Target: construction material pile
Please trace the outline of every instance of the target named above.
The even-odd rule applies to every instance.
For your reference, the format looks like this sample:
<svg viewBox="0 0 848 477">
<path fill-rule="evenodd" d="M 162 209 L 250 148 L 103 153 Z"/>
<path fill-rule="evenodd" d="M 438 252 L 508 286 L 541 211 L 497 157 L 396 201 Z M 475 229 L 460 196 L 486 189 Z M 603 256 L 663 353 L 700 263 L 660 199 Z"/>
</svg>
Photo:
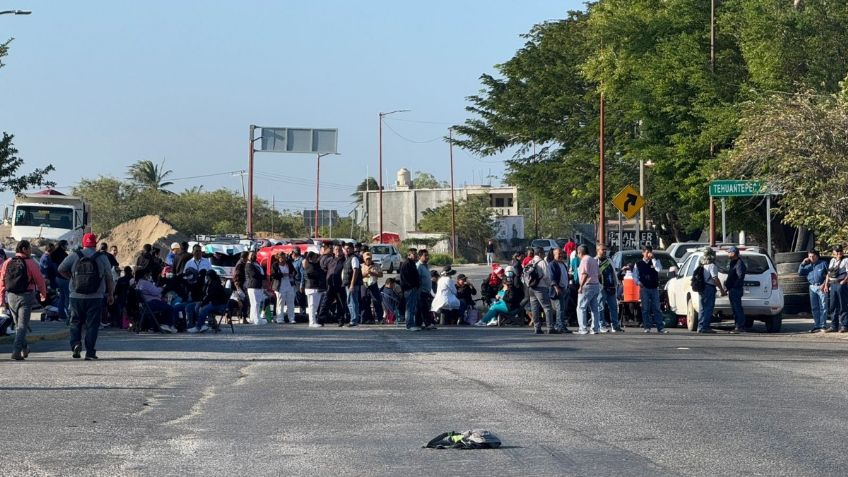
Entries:
<svg viewBox="0 0 848 477">
<path fill-rule="evenodd" d="M 154 247 L 158 247 L 161 251 L 160 256 L 164 259 L 168 252 L 171 243 L 188 241 L 188 237 L 179 232 L 168 222 L 158 215 L 148 215 L 122 223 L 101 237 L 99 242 L 106 242 L 111 246 L 118 246 L 117 258 L 122 267 L 133 265 L 135 258 L 144 245 L 149 243 Z"/>
</svg>

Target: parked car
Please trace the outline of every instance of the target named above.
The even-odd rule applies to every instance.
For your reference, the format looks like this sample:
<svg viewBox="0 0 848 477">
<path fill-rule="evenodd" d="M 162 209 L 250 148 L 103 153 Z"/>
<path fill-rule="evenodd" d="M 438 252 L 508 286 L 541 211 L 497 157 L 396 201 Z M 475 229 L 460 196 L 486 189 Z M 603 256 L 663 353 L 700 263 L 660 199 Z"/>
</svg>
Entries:
<svg viewBox="0 0 848 477">
<path fill-rule="evenodd" d="M 556 248 L 560 248 L 556 240 L 550 239 L 536 239 L 531 242 L 531 247 L 535 249 L 535 248 L 542 247 L 546 254 L 550 250 Z"/>
<path fill-rule="evenodd" d="M 399 269 L 403 258 L 398 249 L 394 245 L 378 244 L 368 246 L 371 253 L 373 262 L 380 264 L 381 268 L 384 272 L 391 273 Z"/>
<path fill-rule="evenodd" d="M 740 257 L 747 267 L 742 302 L 746 317 L 746 327 L 752 326 L 755 320 L 763 321 L 768 332 L 779 332 L 782 325 L 782 314 L 784 306 L 784 294 L 779 285 L 777 271 L 770 257 L 756 248 L 746 249 L 740 248 Z M 691 278 L 704 252 L 702 248 L 690 253 L 675 277 L 669 281 L 666 287 L 668 294 L 671 308 L 677 315 L 686 316 L 688 330 L 694 331 L 697 327 L 698 314 L 700 309 L 699 294 L 691 289 Z M 717 295 L 712 323 L 733 319 L 730 304 L 728 298 Z M 716 249 L 716 264 L 719 270 L 719 278 L 724 284 L 729 268 L 729 257 L 726 250 Z"/>
<path fill-rule="evenodd" d="M 674 242 L 667 247 L 665 251 L 670 254 L 679 265 L 682 265 L 684 257 L 689 251 L 704 247 L 709 246 L 709 243 L 691 241 L 693 242 Z"/>
<path fill-rule="evenodd" d="M 203 256 L 209 259 L 213 269 L 219 276 L 223 283 L 232 278 L 235 266 L 239 259 L 242 252 L 247 249 L 244 245 L 237 243 L 208 243 L 201 246 Z"/>
<path fill-rule="evenodd" d="M 678 267 L 675 261 L 667 252 L 661 251 L 654 251 L 653 254 L 655 259 L 659 260 L 661 268 L 658 272 L 660 288 L 663 288 L 666 283 L 677 274 Z M 632 269 L 635 263 L 643 258 L 641 250 L 626 250 L 617 252 L 611 257 L 612 262 L 616 269 L 620 271 L 627 269 Z"/>
</svg>

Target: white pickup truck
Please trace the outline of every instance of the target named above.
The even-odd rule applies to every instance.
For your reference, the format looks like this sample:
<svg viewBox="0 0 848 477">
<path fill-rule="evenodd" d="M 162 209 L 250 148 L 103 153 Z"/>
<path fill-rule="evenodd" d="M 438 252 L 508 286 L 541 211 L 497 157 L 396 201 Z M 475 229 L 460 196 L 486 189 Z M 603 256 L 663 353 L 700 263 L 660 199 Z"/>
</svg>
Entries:
<svg viewBox="0 0 848 477">
<path fill-rule="evenodd" d="M 27 240 L 45 239 L 53 241 L 67 240 L 71 250 L 81 244 L 82 235 L 90 228 L 89 206 L 82 198 L 65 195 L 50 188 L 36 193 L 18 195 L 14 201 L 11 229 L 11 235 L 16 241 Z"/>
</svg>

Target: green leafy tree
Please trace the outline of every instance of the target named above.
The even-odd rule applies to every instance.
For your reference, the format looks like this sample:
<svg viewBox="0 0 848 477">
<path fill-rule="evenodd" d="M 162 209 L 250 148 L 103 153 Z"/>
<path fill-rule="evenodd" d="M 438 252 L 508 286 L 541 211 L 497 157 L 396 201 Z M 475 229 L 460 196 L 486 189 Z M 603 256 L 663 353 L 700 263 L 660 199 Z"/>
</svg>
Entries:
<svg viewBox="0 0 848 477">
<path fill-rule="evenodd" d="M 429 189 L 446 188 L 450 187 L 449 183 L 445 181 L 438 181 L 433 174 L 422 171 L 416 171 L 413 177 L 412 182 L 413 188 L 418 189 Z"/>
<path fill-rule="evenodd" d="M 362 203 L 363 197 L 362 192 L 371 190 L 375 191 L 379 190 L 379 185 L 376 179 L 372 177 L 368 177 L 361 182 L 357 185 L 356 190 L 351 196 L 356 204 Z"/>
<path fill-rule="evenodd" d="M 489 206 L 488 197 L 481 195 L 470 195 L 467 201 L 458 201 L 456 205 L 456 222 L 457 248 L 458 255 L 469 261 L 478 261 L 483 257 L 487 240 L 493 237 L 495 233 L 495 219 Z M 418 227 L 421 231 L 431 233 L 443 233 L 446 237 L 450 237 L 451 227 L 451 204 L 447 204 L 424 211 Z"/>
<path fill-rule="evenodd" d="M 128 167 L 128 178 L 137 185 L 142 188 L 165 192 L 169 192 L 165 188 L 174 184 L 166 180 L 167 176 L 171 175 L 173 171 L 164 169 L 164 159 L 161 164 L 156 164 L 148 160 L 142 160 L 133 164 Z"/>
</svg>

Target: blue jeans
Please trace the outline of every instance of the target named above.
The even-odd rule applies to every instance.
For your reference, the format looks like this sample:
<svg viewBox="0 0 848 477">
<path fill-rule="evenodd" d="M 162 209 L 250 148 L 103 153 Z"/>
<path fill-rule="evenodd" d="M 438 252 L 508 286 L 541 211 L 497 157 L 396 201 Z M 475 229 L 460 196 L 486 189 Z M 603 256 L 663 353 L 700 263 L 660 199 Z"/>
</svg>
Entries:
<svg viewBox="0 0 848 477">
<path fill-rule="evenodd" d="M 828 295 L 822 291 L 821 285 L 811 285 L 809 287 L 809 292 L 811 304 L 811 310 L 814 321 L 814 328 L 819 329 L 824 329 L 826 326 L 828 315 Z"/>
<path fill-rule="evenodd" d="M 644 287 L 640 287 L 640 296 L 643 327 L 648 330 L 655 324 L 658 331 L 662 331 L 664 327 L 663 320 L 660 308 L 659 289 L 649 289 Z"/>
<path fill-rule="evenodd" d="M 163 319 L 164 323 L 159 323 L 174 327 L 176 322 L 176 312 L 173 307 L 161 300 L 154 299 L 146 302 L 147 305 L 153 313 L 160 313 Z"/>
<path fill-rule="evenodd" d="M 848 327 L 848 295 L 848 288 L 836 282 L 830 283 L 829 300 L 829 310 L 831 317 L 831 327 L 835 330 L 840 327 Z"/>
<path fill-rule="evenodd" d="M 582 332 L 587 330 L 586 313 L 587 307 L 591 311 L 593 323 L 591 328 L 596 332 L 600 332 L 601 323 L 601 317 L 599 309 L 599 296 L 601 289 L 600 284 L 587 284 L 583 286 L 583 292 L 578 295 L 577 313 L 578 315 L 579 330 Z"/>
<path fill-rule="evenodd" d="M 420 323 L 416 323 L 416 310 L 418 299 L 418 289 L 416 288 L 404 292 L 405 302 L 405 320 L 406 328 L 409 329 L 415 326 L 420 326 Z"/>
<path fill-rule="evenodd" d="M 560 331 L 568 330 L 567 329 L 566 313 L 568 309 L 570 300 L 570 292 L 568 287 L 561 288 L 561 293 L 555 298 L 550 299 L 556 315 L 556 329 Z"/>
<path fill-rule="evenodd" d="M 360 321 L 360 302 L 361 286 L 354 286 L 348 289 L 347 304 L 350 315 L 350 324 L 358 324 Z"/>
<path fill-rule="evenodd" d="M 87 299 L 79 298 L 70 298 L 70 343 L 72 348 L 77 345 L 81 344 L 83 325 L 85 328 L 85 342 L 86 356 L 90 357 L 96 354 L 95 348 L 99 330 L 103 306 L 104 302 L 102 298 L 91 298 Z"/>
<path fill-rule="evenodd" d="M 195 324 L 195 328 L 199 330 L 206 324 L 209 316 L 214 314 L 219 315 L 227 314 L 227 304 L 215 305 L 210 303 L 201 307 L 200 304 L 196 304 L 196 306 L 192 307 L 195 313 L 199 315 Z"/>
<path fill-rule="evenodd" d="M 603 318 L 605 310 L 609 309 L 610 321 L 613 329 L 618 330 L 621 328 L 618 314 L 618 305 L 616 293 L 616 290 L 609 290 L 602 288 L 598 298 L 600 316 Z"/>
<path fill-rule="evenodd" d="M 36 304 L 36 299 L 35 292 L 31 291 L 18 294 L 7 291 L 7 303 L 9 308 L 9 312 L 15 323 L 15 336 L 13 346 L 13 355 L 19 355 L 24 349 L 28 348 L 27 335 L 33 306 Z"/>
<path fill-rule="evenodd" d="M 58 299 L 56 305 L 59 311 L 60 320 L 61 319 L 67 322 L 69 315 L 69 280 L 58 276 L 56 280 L 57 284 Z"/>
<path fill-rule="evenodd" d="M 742 287 L 728 289 L 728 296 L 734 318 L 736 328 L 741 329 L 745 327 L 745 316 L 742 304 L 742 299 L 744 291 Z"/>
<path fill-rule="evenodd" d="M 707 284 L 702 292 L 700 292 L 699 297 L 700 310 L 698 322 L 698 331 L 710 329 L 711 322 L 715 306 L 716 292 L 716 286 Z"/>
</svg>

